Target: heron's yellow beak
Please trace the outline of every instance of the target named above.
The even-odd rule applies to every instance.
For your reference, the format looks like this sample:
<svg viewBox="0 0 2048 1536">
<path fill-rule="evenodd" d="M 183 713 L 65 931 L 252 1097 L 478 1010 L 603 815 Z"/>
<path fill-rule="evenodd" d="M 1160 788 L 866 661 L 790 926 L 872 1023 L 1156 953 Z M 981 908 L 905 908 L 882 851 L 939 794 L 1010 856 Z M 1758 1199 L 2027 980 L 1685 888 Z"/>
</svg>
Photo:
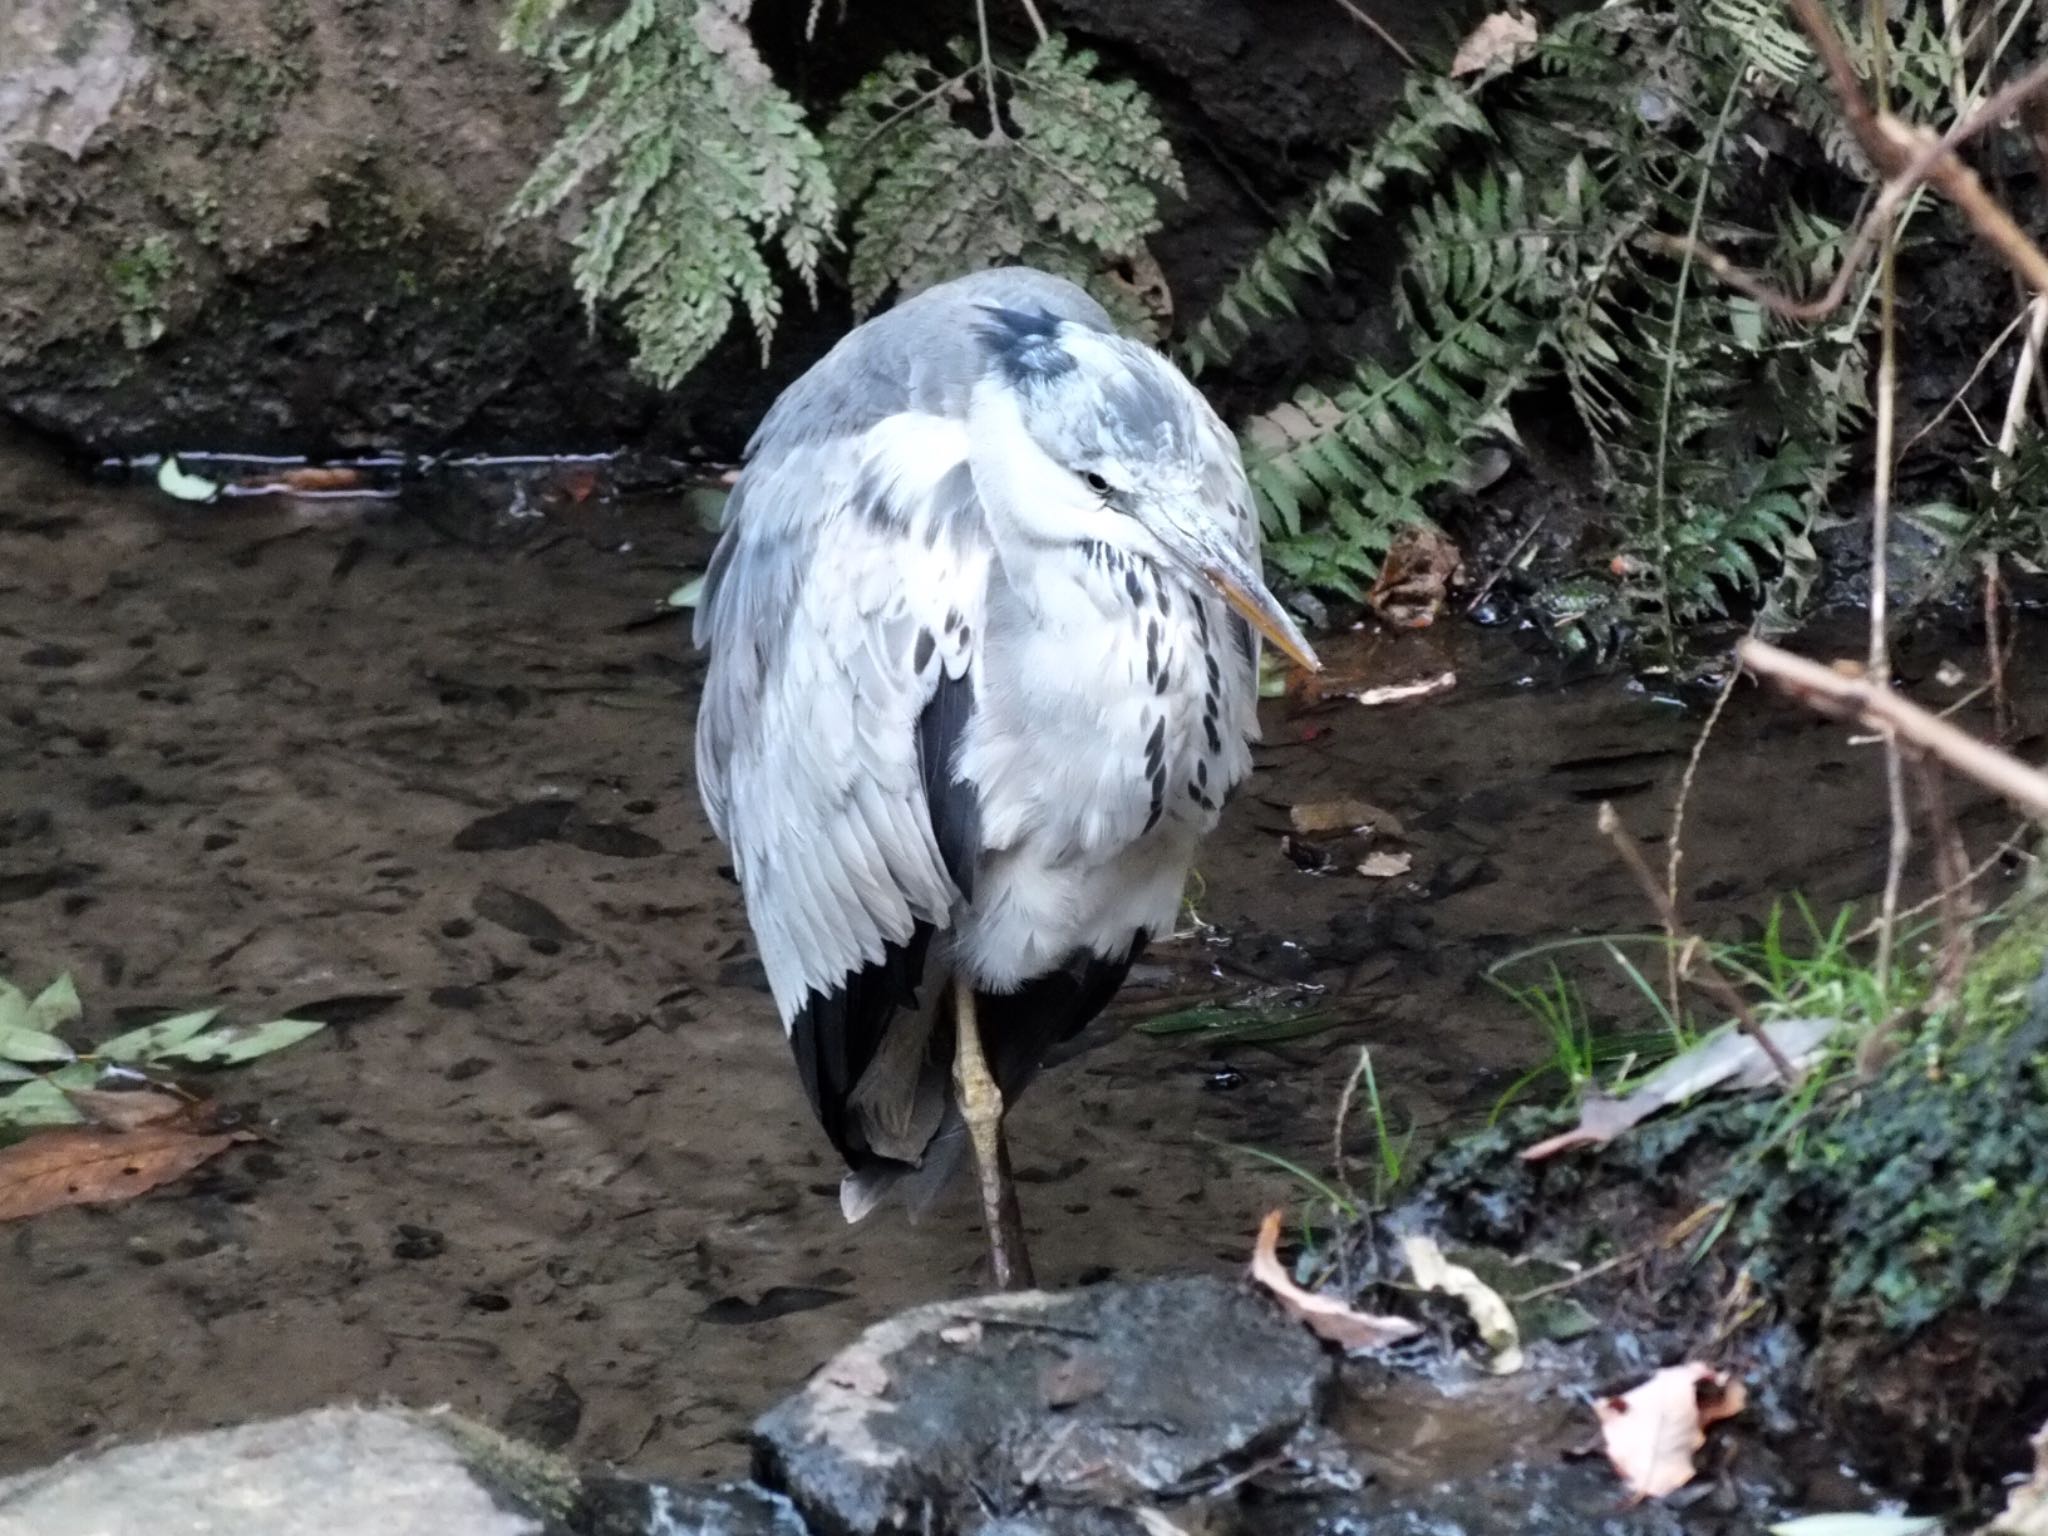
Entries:
<svg viewBox="0 0 2048 1536">
<path fill-rule="evenodd" d="M 1263 636 L 1297 664 L 1312 673 L 1321 671 L 1321 664 L 1297 625 L 1254 573 L 1235 560 L 1206 564 L 1202 572 L 1223 598 Z"/>
</svg>

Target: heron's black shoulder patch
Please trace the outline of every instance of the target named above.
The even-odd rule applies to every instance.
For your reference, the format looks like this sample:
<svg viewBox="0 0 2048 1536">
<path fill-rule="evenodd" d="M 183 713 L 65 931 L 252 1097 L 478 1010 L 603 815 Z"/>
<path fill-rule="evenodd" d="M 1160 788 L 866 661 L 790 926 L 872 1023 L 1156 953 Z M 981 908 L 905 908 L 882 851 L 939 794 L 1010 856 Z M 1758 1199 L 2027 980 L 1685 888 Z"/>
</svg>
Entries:
<svg viewBox="0 0 2048 1536">
<path fill-rule="evenodd" d="M 1057 377 L 1078 366 L 1058 338 L 1059 319 L 1046 310 L 1024 311 L 994 306 L 981 306 L 986 320 L 976 327 L 976 336 L 987 355 L 1011 385 L 1026 386 Z"/>
</svg>

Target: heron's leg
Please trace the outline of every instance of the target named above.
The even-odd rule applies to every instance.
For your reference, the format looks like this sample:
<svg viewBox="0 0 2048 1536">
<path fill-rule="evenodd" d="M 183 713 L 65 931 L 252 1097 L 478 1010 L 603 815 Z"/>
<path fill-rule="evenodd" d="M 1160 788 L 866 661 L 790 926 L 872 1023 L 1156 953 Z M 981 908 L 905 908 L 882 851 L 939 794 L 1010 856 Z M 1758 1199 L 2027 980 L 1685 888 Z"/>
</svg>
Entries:
<svg viewBox="0 0 2048 1536">
<path fill-rule="evenodd" d="M 1030 1289 L 1034 1283 L 1002 1129 L 1004 1106 L 998 1087 L 989 1071 L 979 1032 L 972 982 L 963 975 L 955 975 L 956 1040 L 954 1074 L 957 1100 L 971 1138 L 995 1283 L 1002 1290 Z"/>
</svg>

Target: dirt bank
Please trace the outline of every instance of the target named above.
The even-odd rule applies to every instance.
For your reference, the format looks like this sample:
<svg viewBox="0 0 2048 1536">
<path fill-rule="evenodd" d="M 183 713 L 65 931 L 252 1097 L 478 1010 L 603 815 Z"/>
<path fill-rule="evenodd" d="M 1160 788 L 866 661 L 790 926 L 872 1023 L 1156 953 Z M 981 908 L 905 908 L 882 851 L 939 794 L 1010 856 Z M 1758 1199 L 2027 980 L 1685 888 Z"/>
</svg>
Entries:
<svg viewBox="0 0 2048 1536">
<path fill-rule="evenodd" d="M 558 231 L 531 228 L 494 244 L 499 213 L 557 131 L 553 89 L 537 67 L 499 53 L 493 0 L 425 0 L 400 10 L 346 0 L 20 0 L 0 28 L 0 411 L 96 453 L 182 445 L 319 450 L 361 446 L 606 447 L 626 443 L 732 452 L 775 391 L 843 330 L 848 318 L 832 294 L 818 313 L 792 294 L 774 368 L 760 372 L 751 336 L 738 335 L 674 397 L 659 397 L 629 376 L 626 344 L 610 326 L 591 334 L 567 286 Z M 1160 95 L 1187 167 L 1191 191 L 1157 245 L 1170 280 L 1186 301 L 1206 294 L 1270 224 L 1266 213 L 1376 126 L 1400 89 L 1400 61 L 1328 0 L 1079 0 L 1045 10 Z M 807 4 L 762 4 L 758 30 L 786 76 L 825 99 L 894 47 L 931 48 L 970 20 L 960 0 L 925 0 L 827 21 L 816 44 L 800 41 Z M 1343 355 L 1345 325 L 1380 313 L 1375 286 L 1362 280 L 1340 295 L 1314 348 L 1293 337 L 1246 372 Z M 1475 7 L 1380 3 L 1375 14 L 1411 42 L 1439 47 Z"/>
</svg>

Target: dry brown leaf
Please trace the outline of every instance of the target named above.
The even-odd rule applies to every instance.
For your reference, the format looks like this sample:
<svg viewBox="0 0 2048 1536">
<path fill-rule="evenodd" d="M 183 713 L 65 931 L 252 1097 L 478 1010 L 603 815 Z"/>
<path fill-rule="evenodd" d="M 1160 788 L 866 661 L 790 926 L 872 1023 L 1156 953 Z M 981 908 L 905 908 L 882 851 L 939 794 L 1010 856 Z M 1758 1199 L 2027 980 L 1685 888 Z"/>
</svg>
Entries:
<svg viewBox="0 0 2048 1536">
<path fill-rule="evenodd" d="M 117 1091 L 81 1089 L 67 1092 L 68 1099 L 93 1124 L 117 1131 L 132 1131 L 146 1126 L 186 1119 L 195 1105 L 177 1096 L 152 1089 Z"/>
<path fill-rule="evenodd" d="M 1741 1411 L 1747 1397 L 1742 1384 L 1703 1364 L 1693 1362 L 1661 1370 L 1627 1393 L 1595 1402 L 1606 1452 L 1635 1500 L 1666 1496 L 1689 1482 L 1695 1474 L 1693 1455 L 1704 1445 L 1706 1427 Z"/>
<path fill-rule="evenodd" d="M 1284 1213 L 1275 1209 L 1264 1218 L 1257 1237 L 1251 1271 L 1256 1282 L 1270 1291 L 1285 1309 L 1295 1315 L 1317 1335 L 1346 1349 L 1379 1347 L 1411 1337 L 1420 1331 L 1418 1324 L 1404 1318 L 1359 1313 L 1338 1299 L 1306 1291 L 1295 1283 L 1278 1257 L 1277 1247 Z"/>
<path fill-rule="evenodd" d="M 1383 560 L 1379 574 L 1365 601 L 1384 622 L 1400 629 L 1428 628 L 1442 612 L 1451 586 L 1462 572 L 1462 555 L 1455 543 L 1434 527 L 1419 524 L 1408 527 L 1395 537 Z"/>
<path fill-rule="evenodd" d="M 1410 871 L 1413 864 L 1413 854 L 1405 851 L 1397 853 L 1381 851 L 1370 854 L 1357 867 L 1359 875 L 1370 878 L 1381 879 L 1397 877 Z"/>
<path fill-rule="evenodd" d="M 1482 72 L 1496 65 L 1511 66 L 1532 51 L 1538 39 L 1537 23 L 1534 16 L 1508 11 L 1488 16 L 1462 41 L 1454 56 L 1449 72 L 1451 79 Z"/>
<path fill-rule="evenodd" d="M 94 1128 L 62 1128 L 42 1131 L 0 1152 L 0 1221 L 25 1218 L 69 1205 L 124 1201 L 188 1174 L 236 1142 L 253 1138 L 242 1132 L 200 1134 L 165 1126 L 147 1126 L 128 1132 Z"/>
</svg>

